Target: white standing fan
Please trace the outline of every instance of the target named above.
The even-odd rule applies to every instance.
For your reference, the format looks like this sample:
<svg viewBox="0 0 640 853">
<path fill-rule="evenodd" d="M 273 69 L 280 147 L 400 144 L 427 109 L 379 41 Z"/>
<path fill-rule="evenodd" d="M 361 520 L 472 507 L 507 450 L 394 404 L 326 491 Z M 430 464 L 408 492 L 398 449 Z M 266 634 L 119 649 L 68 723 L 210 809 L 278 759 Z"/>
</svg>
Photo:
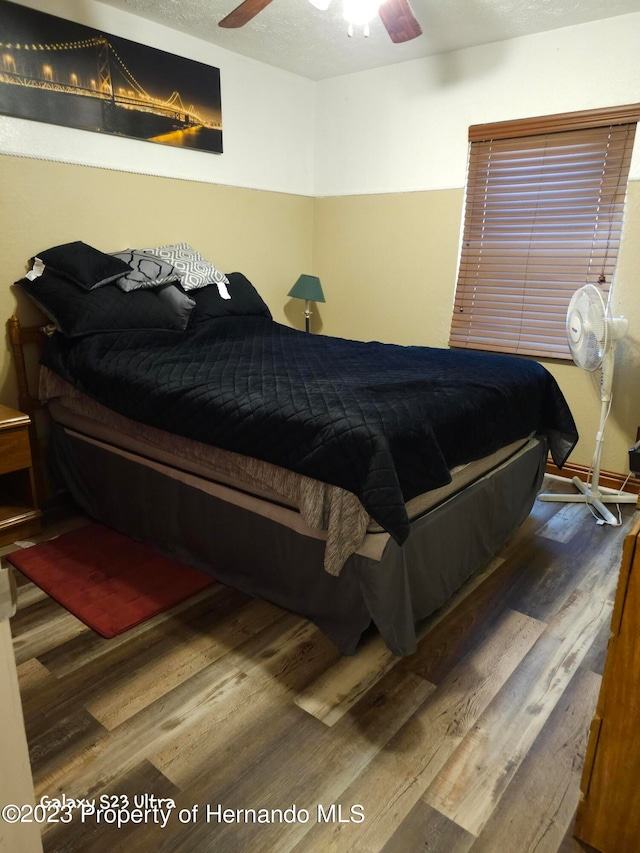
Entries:
<svg viewBox="0 0 640 853">
<path fill-rule="evenodd" d="M 576 476 L 572 480 L 580 494 L 539 494 L 539 500 L 586 503 L 594 507 L 606 523 L 616 526 L 621 523 L 604 504 L 636 503 L 638 496 L 599 486 L 600 470 L 605 426 L 611 405 L 616 342 L 624 338 L 628 330 L 628 320 L 623 317 L 612 317 L 609 308 L 610 301 L 606 306 L 601 292 L 593 285 L 586 285 L 575 292 L 568 307 L 566 325 L 568 343 L 574 362 L 584 370 L 594 371 L 601 367 L 600 389 L 601 409 L 590 483 L 585 483 Z"/>
</svg>

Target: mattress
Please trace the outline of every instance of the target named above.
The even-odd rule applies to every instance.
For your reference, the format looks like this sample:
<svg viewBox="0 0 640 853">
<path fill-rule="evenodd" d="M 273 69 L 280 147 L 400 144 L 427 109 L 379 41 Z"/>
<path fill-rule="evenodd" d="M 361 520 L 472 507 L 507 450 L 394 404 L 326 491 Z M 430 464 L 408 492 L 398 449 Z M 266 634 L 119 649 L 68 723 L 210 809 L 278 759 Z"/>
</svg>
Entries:
<svg viewBox="0 0 640 853">
<path fill-rule="evenodd" d="M 329 574 L 338 575 L 348 557 L 355 553 L 379 560 L 390 535 L 373 521 L 354 494 L 337 486 L 330 485 L 269 463 L 166 432 L 131 419 L 112 411 L 76 389 L 44 366 L 40 380 L 40 398 L 45 401 L 54 420 L 80 436 L 173 472 L 173 476 L 187 478 L 192 485 L 199 481 L 207 491 L 295 529 L 303 535 L 325 540 L 324 568 Z M 410 521 L 416 519 L 515 455 L 530 442 L 528 437 L 512 443 L 480 459 L 451 470 L 451 483 L 417 496 L 405 504 Z"/>
</svg>

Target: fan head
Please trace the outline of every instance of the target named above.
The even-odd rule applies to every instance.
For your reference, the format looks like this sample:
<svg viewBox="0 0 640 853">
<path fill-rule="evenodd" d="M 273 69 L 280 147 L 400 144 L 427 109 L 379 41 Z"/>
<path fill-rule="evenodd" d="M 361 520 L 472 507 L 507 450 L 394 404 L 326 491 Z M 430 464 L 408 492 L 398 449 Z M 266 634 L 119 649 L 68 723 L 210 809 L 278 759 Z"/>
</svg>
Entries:
<svg viewBox="0 0 640 853">
<path fill-rule="evenodd" d="M 605 302 L 600 291 L 593 285 L 586 285 L 574 293 L 568 308 L 566 323 L 567 338 L 572 357 L 578 366 L 589 371 L 593 371 L 599 368 L 611 342 L 610 325 L 607 321 Z"/>
</svg>

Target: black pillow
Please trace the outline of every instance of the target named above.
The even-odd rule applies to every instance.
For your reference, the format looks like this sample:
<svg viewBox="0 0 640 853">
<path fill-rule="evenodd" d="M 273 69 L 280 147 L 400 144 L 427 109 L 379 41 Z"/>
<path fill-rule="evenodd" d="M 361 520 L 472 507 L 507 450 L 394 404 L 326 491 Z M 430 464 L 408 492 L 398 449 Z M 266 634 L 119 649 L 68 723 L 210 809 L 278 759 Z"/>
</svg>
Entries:
<svg viewBox="0 0 640 853">
<path fill-rule="evenodd" d="M 189 297 L 179 284 L 171 283 L 159 286 L 155 291 L 157 296 L 179 319 L 181 328 L 186 329 L 193 309 L 195 308 L 195 301 Z"/>
<path fill-rule="evenodd" d="M 219 289 L 217 284 L 211 284 L 198 290 L 190 291 L 190 295 L 196 303 L 194 314 L 196 322 L 220 317 L 253 315 L 262 316 L 271 319 L 272 315 L 268 307 L 249 280 L 240 272 L 227 273 L 228 282 L 226 289 L 231 299 L 224 298 Z"/>
<path fill-rule="evenodd" d="M 46 268 L 63 276 L 83 288 L 89 290 L 103 286 L 131 272 L 131 267 L 123 260 L 102 252 L 80 241 L 76 241 L 47 249 L 37 254 L 33 260 L 40 259 Z"/>
<path fill-rule="evenodd" d="M 87 291 L 47 269 L 41 276 L 33 281 L 24 278 L 16 282 L 56 325 L 65 336 L 77 337 L 97 332 L 131 330 L 168 330 L 181 331 L 184 327 L 184 316 L 170 304 L 160 299 L 154 290 L 141 290 L 125 293 L 114 284 L 109 284 L 96 290 Z"/>
</svg>

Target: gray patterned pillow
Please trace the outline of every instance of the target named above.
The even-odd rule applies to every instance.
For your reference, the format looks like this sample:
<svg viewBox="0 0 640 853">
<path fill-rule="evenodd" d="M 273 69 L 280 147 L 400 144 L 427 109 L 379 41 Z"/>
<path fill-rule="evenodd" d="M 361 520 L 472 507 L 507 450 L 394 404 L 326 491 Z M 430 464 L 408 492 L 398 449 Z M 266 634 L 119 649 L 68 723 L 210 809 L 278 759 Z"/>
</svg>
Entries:
<svg viewBox="0 0 640 853">
<path fill-rule="evenodd" d="M 113 257 L 120 259 L 130 266 L 131 270 L 116 281 L 117 287 L 126 292 L 139 289 L 155 288 L 166 284 L 180 281 L 180 277 L 175 269 L 160 258 L 154 257 L 143 251 L 129 249 L 120 252 L 112 253 Z"/>
<path fill-rule="evenodd" d="M 187 243 L 180 243 L 155 248 L 143 249 L 144 253 L 158 257 L 165 261 L 173 267 L 179 276 L 182 286 L 186 291 L 198 289 L 212 283 L 228 285 L 227 277 Z"/>
</svg>

